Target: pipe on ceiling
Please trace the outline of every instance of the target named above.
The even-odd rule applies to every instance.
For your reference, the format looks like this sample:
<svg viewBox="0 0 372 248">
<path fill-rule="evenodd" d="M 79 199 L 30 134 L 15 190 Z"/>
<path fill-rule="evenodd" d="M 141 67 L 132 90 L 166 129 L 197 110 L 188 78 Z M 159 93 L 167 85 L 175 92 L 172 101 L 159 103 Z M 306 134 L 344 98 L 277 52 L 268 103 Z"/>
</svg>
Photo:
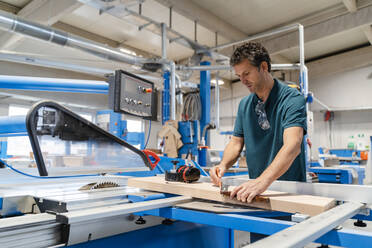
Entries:
<svg viewBox="0 0 372 248">
<path fill-rule="evenodd" d="M 116 49 L 110 48 L 99 43 L 91 41 L 87 39 L 58 30 L 50 27 L 26 20 L 17 16 L 0 10 L 0 29 L 7 31 L 11 31 L 37 39 L 42 40 L 63 46 L 72 47 L 99 57 L 110 60 L 132 64 L 140 65 L 149 62 L 155 62 L 152 60 L 123 53 Z"/>
<path fill-rule="evenodd" d="M 229 65 L 221 65 L 201 66 L 191 66 L 177 65 L 176 68 L 177 70 L 190 71 L 198 71 L 215 70 L 219 71 L 220 70 L 232 70 L 233 68 Z M 272 70 L 297 70 L 301 68 L 301 65 L 299 64 L 272 64 L 271 67 Z"/>
</svg>

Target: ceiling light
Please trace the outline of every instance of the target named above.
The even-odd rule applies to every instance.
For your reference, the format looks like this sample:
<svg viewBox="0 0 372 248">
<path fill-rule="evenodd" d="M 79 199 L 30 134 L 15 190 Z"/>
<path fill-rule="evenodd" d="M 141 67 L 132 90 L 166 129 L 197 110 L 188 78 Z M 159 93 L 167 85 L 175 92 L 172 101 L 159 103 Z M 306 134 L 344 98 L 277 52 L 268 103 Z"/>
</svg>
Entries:
<svg viewBox="0 0 372 248">
<path fill-rule="evenodd" d="M 218 81 L 218 85 L 223 85 L 224 83 L 224 81 L 220 79 Z M 212 79 L 211 82 L 212 85 L 216 85 L 216 79 Z"/>
<path fill-rule="evenodd" d="M 121 52 L 135 56 L 137 55 L 136 52 L 133 51 L 129 49 L 121 47 L 121 48 L 118 49 L 121 51 Z"/>
</svg>

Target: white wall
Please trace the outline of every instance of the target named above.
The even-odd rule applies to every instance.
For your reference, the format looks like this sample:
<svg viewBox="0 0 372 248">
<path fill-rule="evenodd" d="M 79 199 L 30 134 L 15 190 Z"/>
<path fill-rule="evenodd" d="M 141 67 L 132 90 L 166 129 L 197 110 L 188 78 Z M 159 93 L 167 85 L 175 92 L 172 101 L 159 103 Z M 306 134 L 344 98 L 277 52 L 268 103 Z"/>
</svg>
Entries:
<svg viewBox="0 0 372 248">
<path fill-rule="evenodd" d="M 322 77 L 309 81 L 309 90 L 313 92 L 315 96 L 330 107 L 333 108 L 368 107 L 372 107 L 372 66 L 368 66 L 362 68 Z"/>
<path fill-rule="evenodd" d="M 355 110 L 343 111 L 334 111 L 334 121 L 328 122 L 324 122 L 324 112 L 314 111 L 314 135 L 312 139 L 313 145 L 312 154 L 314 159 L 317 159 L 319 146 L 338 148 L 347 148 L 347 144 L 349 140 L 349 136 L 359 134 L 364 134 L 367 136 L 372 136 L 372 110 L 356 110 L 359 108 L 372 107 L 372 77 L 372 66 L 368 66 L 353 70 L 314 79 L 309 82 L 309 88 L 314 94 L 320 100 L 331 108 L 345 109 L 355 108 Z"/>
</svg>

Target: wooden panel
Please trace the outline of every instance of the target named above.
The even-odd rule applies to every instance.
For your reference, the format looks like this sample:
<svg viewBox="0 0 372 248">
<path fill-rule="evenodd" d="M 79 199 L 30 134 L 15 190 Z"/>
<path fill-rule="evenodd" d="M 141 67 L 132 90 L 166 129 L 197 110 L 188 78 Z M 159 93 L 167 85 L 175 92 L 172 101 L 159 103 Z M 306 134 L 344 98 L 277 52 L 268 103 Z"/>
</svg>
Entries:
<svg viewBox="0 0 372 248">
<path fill-rule="evenodd" d="M 265 191 L 262 195 L 261 193 L 262 198 L 268 198 L 268 201 L 255 201 L 249 204 L 241 202 L 235 199 L 231 199 L 227 196 L 220 194 L 220 190 L 219 187 L 215 186 L 210 183 L 200 182 L 189 184 L 178 182 L 166 182 L 163 177 L 147 177 L 143 178 L 137 177 L 128 179 L 128 186 L 136 187 L 148 190 L 175 194 L 189 196 L 197 198 L 221 202 L 255 207 L 278 211 L 307 214 L 312 216 L 320 213 L 335 206 L 335 199 L 330 198 L 306 195 L 292 195 L 288 193 L 275 191 Z"/>
</svg>

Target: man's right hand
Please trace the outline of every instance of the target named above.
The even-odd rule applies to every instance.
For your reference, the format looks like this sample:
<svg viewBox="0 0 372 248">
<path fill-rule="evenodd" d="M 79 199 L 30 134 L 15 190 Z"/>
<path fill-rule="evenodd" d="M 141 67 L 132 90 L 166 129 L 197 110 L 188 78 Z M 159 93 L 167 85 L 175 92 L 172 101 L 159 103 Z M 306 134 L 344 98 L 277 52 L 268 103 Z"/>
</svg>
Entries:
<svg viewBox="0 0 372 248">
<path fill-rule="evenodd" d="M 225 166 L 224 166 L 220 164 L 219 165 L 212 167 L 209 172 L 211 179 L 213 184 L 217 186 L 221 186 L 221 179 L 224 174 L 225 174 L 226 170 Z"/>
</svg>

